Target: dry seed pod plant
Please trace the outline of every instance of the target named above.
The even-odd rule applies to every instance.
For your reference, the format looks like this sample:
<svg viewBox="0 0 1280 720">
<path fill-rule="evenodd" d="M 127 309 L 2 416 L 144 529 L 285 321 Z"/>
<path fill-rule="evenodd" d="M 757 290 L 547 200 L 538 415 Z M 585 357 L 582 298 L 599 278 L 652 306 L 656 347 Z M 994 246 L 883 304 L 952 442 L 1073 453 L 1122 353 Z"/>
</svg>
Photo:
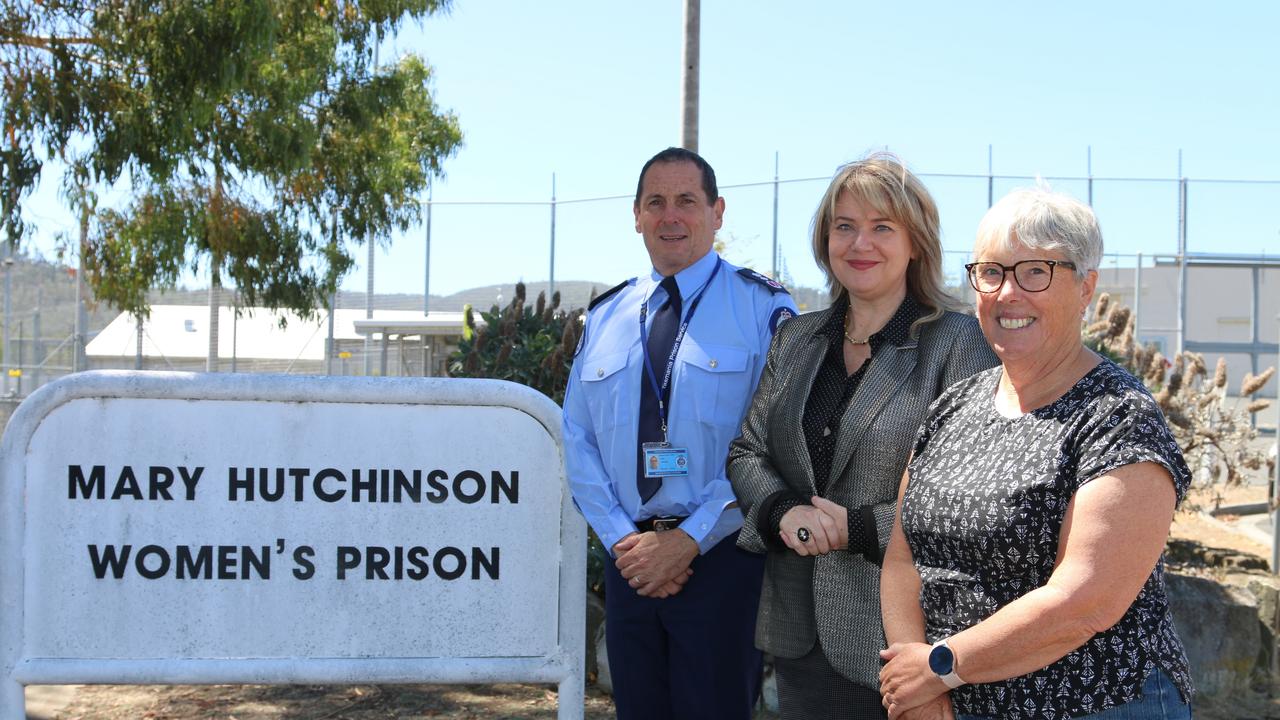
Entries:
<svg viewBox="0 0 1280 720">
<path fill-rule="evenodd" d="M 1181 352 L 1170 361 L 1151 344 L 1141 345 L 1134 337 L 1134 320 L 1129 309 L 1102 292 L 1097 300 L 1091 321 L 1086 321 L 1084 336 L 1088 346 L 1106 355 L 1144 381 L 1161 407 L 1191 468 L 1195 471 L 1197 484 L 1208 487 L 1221 487 L 1242 483 L 1246 476 L 1266 472 L 1269 478 L 1274 471 L 1273 460 L 1250 443 L 1258 436 L 1250 417 L 1270 406 L 1270 401 L 1251 397 L 1263 388 L 1275 373 L 1274 366 L 1258 375 L 1246 374 L 1234 401 L 1228 401 L 1228 376 L 1225 360 L 1220 358 L 1211 375 L 1200 353 Z"/>
</svg>

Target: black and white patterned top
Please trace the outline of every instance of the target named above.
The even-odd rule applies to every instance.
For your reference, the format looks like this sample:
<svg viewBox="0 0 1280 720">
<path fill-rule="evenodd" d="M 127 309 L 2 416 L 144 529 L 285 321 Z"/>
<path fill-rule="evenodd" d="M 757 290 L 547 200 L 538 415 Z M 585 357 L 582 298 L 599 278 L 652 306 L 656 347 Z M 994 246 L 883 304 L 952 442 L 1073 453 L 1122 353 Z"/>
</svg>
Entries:
<svg viewBox="0 0 1280 720">
<path fill-rule="evenodd" d="M 1148 461 L 1162 465 L 1172 475 L 1179 503 L 1189 488 L 1190 473 L 1154 399 L 1138 380 L 1105 359 L 1056 401 L 1013 420 L 998 414 L 993 399 L 1002 368 L 982 372 L 949 388 L 933 405 L 917 441 L 901 513 L 904 532 L 922 580 L 920 599 L 931 643 L 976 624 L 1019 597 L 1045 584 L 1053 571 L 1064 514 L 1075 492 L 1088 482 L 1121 466 Z M 998 682 L 966 685 L 950 692 L 957 713 L 1004 718 L 1066 718 L 1088 715 L 1136 699 L 1147 676 L 1157 666 L 1170 677 L 1188 703 L 1193 692 L 1185 651 L 1175 632 L 1165 590 L 1163 557 L 1120 622 L 1044 669 Z"/>
</svg>

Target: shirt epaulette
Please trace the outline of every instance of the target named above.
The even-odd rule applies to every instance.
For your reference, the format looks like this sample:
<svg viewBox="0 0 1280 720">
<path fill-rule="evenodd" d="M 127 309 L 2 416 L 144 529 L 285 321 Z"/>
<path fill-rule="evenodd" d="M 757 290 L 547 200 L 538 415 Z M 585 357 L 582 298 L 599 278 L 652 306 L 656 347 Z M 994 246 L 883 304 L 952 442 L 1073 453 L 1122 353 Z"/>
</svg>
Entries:
<svg viewBox="0 0 1280 720">
<path fill-rule="evenodd" d="M 616 285 L 599 295 L 589 302 L 588 311 L 593 310 L 596 306 L 621 290 L 635 279 L 631 278 Z"/>
<path fill-rule="evenodd" d="M 782 284 L 777 281 L 749 268 L 739 268 L 737 273 L 741 276 L 763 285 L 773 294 L 782 293 L 789 294 L 789 292 Z"/>
</svg>

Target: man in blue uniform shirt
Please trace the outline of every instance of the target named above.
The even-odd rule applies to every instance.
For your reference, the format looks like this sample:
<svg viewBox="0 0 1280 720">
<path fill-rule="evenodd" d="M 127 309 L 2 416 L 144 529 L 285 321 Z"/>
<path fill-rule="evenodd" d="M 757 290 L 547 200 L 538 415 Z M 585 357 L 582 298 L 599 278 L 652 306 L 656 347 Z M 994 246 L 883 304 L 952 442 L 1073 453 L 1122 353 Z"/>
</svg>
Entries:
<svg viewBox="0 0 1280 720">
<path fill-rule="evenodd" d="M 770 339 L 778 324 L 795 314 L 795 305 L 781 285 L 750 270 L 733 267 L 711 249 L 725 209 L 711 167 L 696 153 L 672 147 L 651 158 L 641 171 L 634 207 L 636 231 L 643 235 L 653 272 L 616 286 L 592 302 L 566 393 L 563 420 L 567 472 L 574 500 L 615 561 L 605 569 L 607 646 L 618 718 L 748 718 L 759 690 L 760 655 L 752 643 L 764 558 L 737 549 L 735 539 L 743 520 L 724 470 L 728 445 L 737 435 L 763 367 Z"/>
</svg>

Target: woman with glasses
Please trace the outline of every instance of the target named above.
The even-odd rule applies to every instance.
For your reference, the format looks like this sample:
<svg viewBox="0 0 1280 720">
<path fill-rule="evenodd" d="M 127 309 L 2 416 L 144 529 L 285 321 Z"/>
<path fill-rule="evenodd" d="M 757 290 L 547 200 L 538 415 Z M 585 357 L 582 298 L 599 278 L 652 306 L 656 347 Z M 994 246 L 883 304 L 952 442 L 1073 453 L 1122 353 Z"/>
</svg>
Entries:
<svg viewBox="0 0 1280 720">
<path fill-rule="evenodd" d="M 829 309 L 792 318 L 777 331 L 740 437 L 731 445 L 727 471 L 745 516 L 738 545 L 767 555 L 755 644 L 773 655 L 782 718 L 883 718 L 878 688 L 879 650 L 885 647 L 879 612 L 879 567 L 895 512 L 897 488 L 913 440 L 929 404 L 950 384 L 997 363 L 972 316 L 949 311 L 954 302 L 943 290 L 937 208 L 925 187 L 891 155 L 876 155 L 840 168 L 815 212 L 811 243 L 816 261 L 825 272 L 834 303 Z"/>
<path fill-rule="evenodd" d="M 980 225 L 968 279 L 977 293 L 977 319 L 1002 365 L 951 386 L 930 409 L 903 482 L 900 511 L 886 555 L 881 587 L 886 639 L 880 691 L 891 718 L 909 717 L 914 708 L 949 695 L 956 718 L 1189 718 L 1192 689 L 1186 657 L 1172 622 L 1163 579 L 1162 553 L 1175 507 L 1189 487 L 1190 473 L 1156 403 L 1139 380 L 1082 345 L 1080 324 L 1095 290 L 1102 251 L 1102 237 L 1092 210 L 1075 200 L 1043 189 L 1013 192 L 990 209 Z"/>
</svg>

